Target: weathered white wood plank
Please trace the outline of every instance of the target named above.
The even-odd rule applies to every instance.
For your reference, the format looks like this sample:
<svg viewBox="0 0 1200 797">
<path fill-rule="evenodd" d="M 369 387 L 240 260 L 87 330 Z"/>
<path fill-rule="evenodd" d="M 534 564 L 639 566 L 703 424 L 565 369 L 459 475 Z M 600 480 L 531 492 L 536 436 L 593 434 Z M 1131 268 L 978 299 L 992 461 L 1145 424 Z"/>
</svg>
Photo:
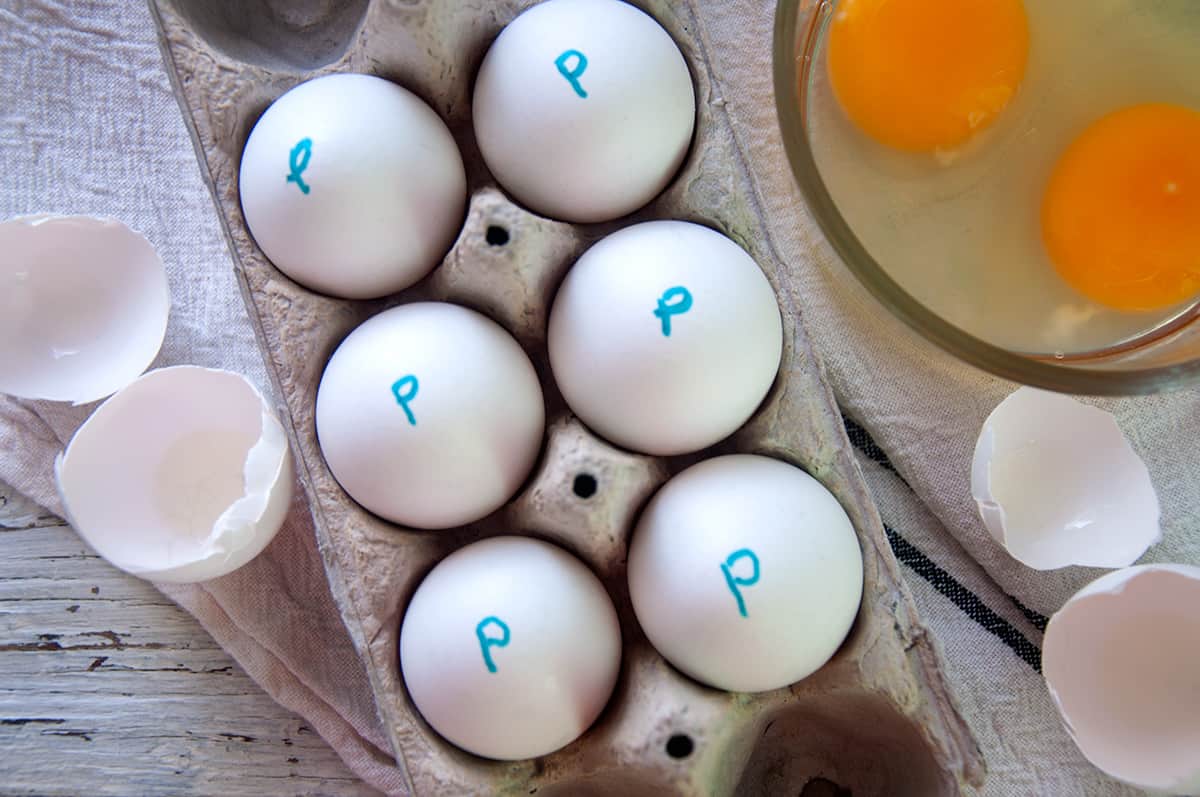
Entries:
<svg viewBox="0 0 1200 797">
<path fill-rule="evenodd" d="M 18 529 L 61 524 L 61 520 L 35 503 L 18 493 L 6 484 L 0 481 L 0 528 Z"/>
<path fill-rule="evenodd" d="M 304 720 L 282 708 L 261 691 L 193 619 L 147 583 L 119 572 L 93 554 L 69 527 L 0 484 L 0 794 L 79 795 L 179 794 L 260 795 L 364 795 L 376 793 L 356 779 Z"/>
</svg>

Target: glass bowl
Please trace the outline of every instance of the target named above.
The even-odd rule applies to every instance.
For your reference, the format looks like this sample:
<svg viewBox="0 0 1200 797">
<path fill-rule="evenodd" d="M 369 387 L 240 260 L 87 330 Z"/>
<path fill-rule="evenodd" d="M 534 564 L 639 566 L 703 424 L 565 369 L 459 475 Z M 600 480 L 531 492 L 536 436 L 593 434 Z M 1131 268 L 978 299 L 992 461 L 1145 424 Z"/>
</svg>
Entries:
<svg viewBox="0 0 1200 797">
<path fill-rule="evenodd" d="M 773 44 L 776 105 L 785 148 L 793 173 L 815 219 L 845 266 L 891 313 L 927 339 L 967 363 L 1013 381 L 1062 392 L 1093 395 L 1126 395 L 1162 392 L 1200 384 L 1200 304 L 1182 313 L 1169 323 L 1135 341 L 1080 355 L 1035 355 L 1004 349 L 967 333 L 927 307 L 895 281 L 861 243 L 836 204 L 818 168 L 809 133 L 808 96 L 814 70 L 822 67 L 815 55 L 820 34 L 837 0 L 782 0 L 777 6 Z"/>
</svg>

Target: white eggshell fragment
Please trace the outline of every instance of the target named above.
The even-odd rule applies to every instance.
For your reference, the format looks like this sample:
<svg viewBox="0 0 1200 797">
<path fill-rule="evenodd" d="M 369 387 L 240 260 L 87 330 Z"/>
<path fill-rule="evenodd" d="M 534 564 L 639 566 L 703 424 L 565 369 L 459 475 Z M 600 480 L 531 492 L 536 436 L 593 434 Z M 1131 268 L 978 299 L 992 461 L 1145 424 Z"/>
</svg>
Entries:
<svg viewBox="0 0 1200 797">
<path fill-rule="evenodd" d="M 285 432 L 260 392 L 239 374 L 190 366 L 180 366 L 151 371 L 111 397 L 81 426 L 56 464 L 59 488 L 71 524 L 98 553 L 118 568 L 149 580 L 182 583 L 212 579 L 241 567 L 264 549 L 282 525 L 291 498 L 293 478 L 292 460 Z"/>
<path fill-rule="evenodd" d="M 1032 569 L 1047 570 L 1073 565 L 1114 568 L 1130 565 L 1161 538 L 1158 500 L 1146 466 L 1132 448 L 1110 413 L 1056 393 L 1022 387 L 1001 402 L 985 421 L 976 446 L 971 475 L 971 489 L 988 532 L 1015 558 Z"/>
<path fill-rule="evenodd" d="M 109 395 L 135 379 L 151 364 L 161 347 L 167 325 L 169 298 L 165 267 L 152 245 L 145 238 L 118 221 L 80 216 L 33 216 L 0 223 L 0 392 L 24 398 L 88 403 Z"/>
<path fill-rule="evenodd" d="M 650 643 L 679 670 L 704 683 L 729 691 L 758 692 L 787 686 L 812 674 L 834 655 L 852 626 L 862 599 L 863 567 L 860 547 L 851 521 L 835 497 L 813 477 L 790 464 L 758 455 L 729 455 L 702 461 L 672 478 L 653 498 L 636 525 L 628 555 L 628 581 L 633 610 Z"/>
<path fill-rule="evenodd" d="M 630 4 L 616 0 L 549 0 L 532 6 L 511 22 L 491 45 L 478 71 L 473 98 L 474 128 L 482 156 L 501 185 L 534 211 L 574 223 L 608 221 L 636 210 L 661 192 L 681 166 L 692 139 L 695 117 L 695 94 L 687 65 L 677 45 L 653 17 Z"/>
<path fill-rule="evenodd" d="M 1107 574 L 1079 591 L 1050 620 L 1043 639 L 1043 669 L 1050 692 L 1078 748 L 1090 761 L 1109 775 L 1141 788 L 1174 795 L 1200 795 L 1200 567 L 1174 564 L 1156 564 L 1133 567 Z"/>
</svg>

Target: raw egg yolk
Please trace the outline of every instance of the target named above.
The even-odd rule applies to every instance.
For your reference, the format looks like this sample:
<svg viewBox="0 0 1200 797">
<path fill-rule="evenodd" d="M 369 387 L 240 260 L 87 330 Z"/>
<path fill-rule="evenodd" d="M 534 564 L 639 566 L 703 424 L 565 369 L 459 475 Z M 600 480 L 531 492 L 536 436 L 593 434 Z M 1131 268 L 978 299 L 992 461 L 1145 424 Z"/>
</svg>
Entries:
<svg viewBox="0 0 1200 797">
<path fill-rule="evenodd" d="M 828 41 L 828 66 L 834 94 L 850 119 L 871 137 L 888 146 L 912 153 L 952 149 L 992 123 L 1015 95 L 1024 74 L 1028 51 L 1028 24 L 1022 0 L 842 0 L 836 4 Z"/>
<path fill-rule="evenodd" d="M 1164 308 L 1200 293 L 1200 113 L 1184 107 L 1165 104 L 1144 104 L 1117 111 L 1092 124 L 1069 146 L 1056 165 L 1047 186 L 1041 212 L 1043 239 L 1049 255 L 1063 278 L 1081 293 L 1100 303 L 1121 310 L 1151 310 Z"/>
</svg>

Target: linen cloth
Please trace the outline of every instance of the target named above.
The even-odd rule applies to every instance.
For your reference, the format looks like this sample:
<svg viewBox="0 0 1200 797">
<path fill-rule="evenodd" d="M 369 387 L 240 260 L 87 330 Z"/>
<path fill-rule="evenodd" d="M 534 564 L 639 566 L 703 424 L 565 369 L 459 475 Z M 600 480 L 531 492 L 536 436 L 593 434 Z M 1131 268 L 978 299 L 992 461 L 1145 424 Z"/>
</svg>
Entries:
<svg viewBox="0 0 1200 797">
<path fill-rule="evenodd" d="M 924 620 L 942 644 L 947 672 L 989 765 L 986 795 L 1120 795 L 1137 793 L 1103 776 L 1083 759 L 1062 728 L 1038 672 L 1041 625 L 1068 596 L 1102 571 L 1073 568 L 1047 573 L 1032 572 L 1007 556 L 980 525 L 969 492 L 969 465 L 976 435 L 985 415 L 1015 386 L 956 362 L 893 320 L 845 274 L 808 215 L 786 163 L 775 120 L 770 48 L 774 3 L 762 0 L 704 4 L 699 13 L 717 92 L 755 176 L 759 206 L 776 249 L 804 290 L 804 322 L 815 341 L 840 404 L 853 421 L 852 436 Z M 139 0 L 0 0 L 0 219 L 36 212 L 85 213 L 117 217 L 150 238 L 167 264 L 173 306 L 166 341 L 155 366 L 188 363 L 238 370 L 267 391 L 271 390 L 234 277 L 229 253 L 164 70 L 149 12 Z M 330 598 L 306 508 L 298 497 L 281 533 L 263 555 L 230 576 L 197 585 L 159 587 L 194 616 L 269 694 L 307 719 L 362 779 L 390 795 L 404 792 L 371 701 L 367 680 Z M 1141 560 L 1200 563 L 1200 471 L 1195 458 L 1200 390 L 1164 396 L 1093 402 L 1113 411 L 1150 469 L 1163 506 L 1164 540 Z M 94 406 L 78 407 L 0 397 L 0 478 L 61 515 L 53 479 L 53 459 Z"/>
</svg>

